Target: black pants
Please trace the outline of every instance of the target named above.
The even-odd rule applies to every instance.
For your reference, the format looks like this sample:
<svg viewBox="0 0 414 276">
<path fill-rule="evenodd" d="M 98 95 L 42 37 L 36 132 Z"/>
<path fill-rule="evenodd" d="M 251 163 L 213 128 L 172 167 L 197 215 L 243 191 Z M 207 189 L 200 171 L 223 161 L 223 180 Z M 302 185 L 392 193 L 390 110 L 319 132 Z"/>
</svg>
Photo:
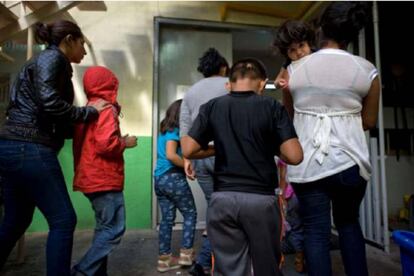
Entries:
<svg viewBox="0 0 414 276">
<path fill-rule="evenodd" d="M 233 192 L 216 192 L 212 194 L 208 211 L 208 232 L 212 245 L 215 260 L 214 273 L 215 276 L 240 276 L 251 275 L 251 266 L 253 265 L 254 274 L 258 276 L 269 276 L 282 275 L 279 269 L 279 265 L 281 257 L 280 250 L 280 241 L 281 219 L 277 198 L 273 195 L 265 195 L 249 193 Z"/>
</svg>

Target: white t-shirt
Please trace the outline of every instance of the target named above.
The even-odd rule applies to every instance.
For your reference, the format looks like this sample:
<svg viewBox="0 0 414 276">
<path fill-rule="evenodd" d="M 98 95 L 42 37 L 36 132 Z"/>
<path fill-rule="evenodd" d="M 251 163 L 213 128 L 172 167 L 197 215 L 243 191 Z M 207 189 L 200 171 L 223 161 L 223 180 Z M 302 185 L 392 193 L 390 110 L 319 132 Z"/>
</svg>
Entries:
<svg viewBox="0 0 414 276">
<path fill-rule="evenodd" d="M 342 50 L 334 49 L 323 49 L 288 65 L 289 77 L 289 88 L 292 95 L 295 110 L 294 123 L 299 139 L 304 151 L 304 160 L 299 166 L 290 166 L 288 172 L 289 181 L 298 183 L 311 182 L 336 174 L 357 164 L 360 169 L 360 174 L 366 181 L 370 178 L 371 168 L 367 144 L 362 124 L 361 113 L 363 99 L 367 94 L 373 80 L 378 74 L 374 65 L 365 59 Z"/>
</svg>

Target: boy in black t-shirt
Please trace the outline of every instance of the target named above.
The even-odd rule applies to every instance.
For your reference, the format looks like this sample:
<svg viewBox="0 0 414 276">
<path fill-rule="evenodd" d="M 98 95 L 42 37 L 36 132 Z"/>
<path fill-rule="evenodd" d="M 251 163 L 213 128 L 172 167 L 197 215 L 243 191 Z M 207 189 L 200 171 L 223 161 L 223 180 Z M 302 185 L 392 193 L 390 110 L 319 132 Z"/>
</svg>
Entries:
<svg viewBox="0 0 414 276">
<path fill-rule="evenodd" d="M 278 154 L 287 164 L 299 164 L 302 160 L 303 154 L 292 123 L 283 107 L 276 100 L 261 95 L 266 82 L 266 73 L 262 63 L 254 59 L 244 59 L 235 63 L 231 69 L 228 84 L 229 94 L 212 100 L 200 107 L 200 112 L 187 136 L 182 138 L 183 155 L 190 159 L 201 158 L 200 151 L 207 148 L 210 141 L 214 141 L 215 153 L 215 181 L 214 190 L 208 210 L 208 231 L 215 257 L 215 275 L 249 275 L 252 261 L 255 275 L 266 276 L 282 275 L 278 266 L 281 257 L 279 240 L 281 227 L 280 212 L 274 191 L 277 186 L 277 171 L 273 156 Z"/>
</svg>

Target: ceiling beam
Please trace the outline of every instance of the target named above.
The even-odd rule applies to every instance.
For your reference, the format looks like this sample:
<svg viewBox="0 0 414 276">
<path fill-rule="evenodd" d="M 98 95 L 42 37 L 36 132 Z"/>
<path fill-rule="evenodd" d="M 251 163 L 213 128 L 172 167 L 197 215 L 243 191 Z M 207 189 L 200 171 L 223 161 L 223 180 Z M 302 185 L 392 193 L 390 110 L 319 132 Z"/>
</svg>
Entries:
<svg viewBox="0 0 414 276">
<path fill-rule="evenodd" d="M 0 12 L 1 16 L 10 21 L 16 21 L 20 18 L 15 14 L 8 8 L 1 3 L 0 4 Z"/>
<path fill-rule="evenodd" d="M 298 12 L 294 17 L 294 19 L 300 20 L 299 19 L 303 18 L 304 15 L 317 4 L 317 2 L 309 1 L 304 3 L 304 7 L 300 10 L 298 10 Z"/>
<path fill-rule="evenodd" d="M 310 8 L 306 10 L 300 18 L 300 19 L 304 21 L 308 21 L 314 18 L 317 13 L 330 3 L 327 1 L 315 1 L 312 6 L 308 7 Z"/>
<path fill-rule="evenodd" d="M 0 45 L 6 41 L 11 39 L 12 37 L 25 30 L 37 22 L 41 22 L 64 12 L 81 3 L 80 1 L 53 1 L 34 11 L 34 12 L 20 18 L 19 18 L 17 22 L 13 22 L 0 29 Z"/>
<path fill-rule="evenodd" d="M 283 11 L 275 7 L 262 7 L 252 4 L 251 5 L 243 4 L 243 2 L 239 3 L 227 3 L 222 6 L 220 11 L 221 15 L 221 20 L 224 21 L 227 19 L 228 12 L 229 10 L 234 11 L 251 13 L 256 14 L 269 16 L 283 19 L 287 19 L 291 17 L 292 16 L 288 13 Z"/>
<path fill-rule="evenodd" d="M 84 1 L 86 2 L 82 2 L 82 4 L 78 5 L 77 8 L 78 9 L 82 11 L 107 11 L 107 7 L 104 1 Z"/>
</svg>

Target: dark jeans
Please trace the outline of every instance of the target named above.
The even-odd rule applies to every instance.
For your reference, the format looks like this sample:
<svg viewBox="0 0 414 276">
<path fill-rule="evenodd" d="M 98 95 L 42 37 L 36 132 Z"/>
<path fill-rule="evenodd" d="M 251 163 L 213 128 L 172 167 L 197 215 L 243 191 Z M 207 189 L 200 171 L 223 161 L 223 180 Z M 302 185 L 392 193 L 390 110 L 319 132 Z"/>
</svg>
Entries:
<svg viewBox="0 0 414 276">
<path fill-rule="evenodd" d="M 359 174 L 359 170 L 358 166 L 354 166 L 339 173 L 314 182 L 296 184 L 292 184 L 299 200 L 304 229 L 305 255 L 309 276 L 328 276 L 332 275 L 330 254 L 331 216 L 331 202 L 332 204 L 334 222 L 339 234 L 339 240 L 341 253 L 346 273 L 349 276 L 363 276 L 368 275 L 365 248 L 365 243 L 359 222 L 359 207 L 365 193 L 366 187 L 366 182 Z"/>
<path fill-rule="evenodd" d="M 16 242 L 31 224 L 35 207 L 38 207 L 47 220 L 49 227 L 49 232 L 46 249 L 47 259 L 47 275 L 54 276 L 65 276 L 70 274 L 70 267 L 73 239 L 73 233 L 76 223 L 76 215 L 69 197 L 60 165 L 55 151 L 43 145 L 25 142 L 6 140 L 0 140 L 0 170 L 4 200 L 4 219 L 0 227 L 0 269 L 4 264 Z"/>
<path fill-rule="evenodd" d="M 214 273 L 215 276 L 246 276 L 251 275 L 251 265 L 256 276 L 273 276 L 282 275 L 279 269 L 281 257 L 280 249 L 281 217 L 277 197 L 274 195 L 266 195 L 250 193 L 234 192 L 214 192 L 211 198 L 210 205 L 208 209 L 208 233 L 212 246 L 215 258 Z"/>
<path fill-rule="evenodd" d="M 80 274 L 90 276 L 103 276 L 107 275 L 107 266 L 108 256 L 121 241 L 121 238 L 125 231 L 125 210 L 124 197 L 122 192 L 109 192 L 100 192 L 85 194 L 85 195 L 90 201 L 95 214 L 96 225 L 92 245 L 79 262 L 73 269 L 72 275 L 78 275 Z"/>
<path fill-rule="evenodd" d="M 302 221 L 299 212 L 299 203 L 297 198 L 294 193 L 287 201 L 287 212 L 286 219 L 288 223 L 290 228 L 286 234 L 286 238 L 294 248 L 295 252 L 299 252 L 303 251 L 303 245 L 304 241 L 303 228 Z"/>
<path fill-rule="evenodd" d="M 201 188 L 204 194 L 205 198 L 207 202 L 207 212 L 212 193 L 214 188 L 214 181 L 213 177 L 214 171 L 214 165 L 215 157 L 210 157 L 205 159 L 193 160 L 194 168 L 196 175 L 197 181 Z M 211 269 L 211 252 L 212 250 L 210 241 L 208 237 L 203 237 L 202 246 L 195 261 L 206 269 Z"/>
</svg>

